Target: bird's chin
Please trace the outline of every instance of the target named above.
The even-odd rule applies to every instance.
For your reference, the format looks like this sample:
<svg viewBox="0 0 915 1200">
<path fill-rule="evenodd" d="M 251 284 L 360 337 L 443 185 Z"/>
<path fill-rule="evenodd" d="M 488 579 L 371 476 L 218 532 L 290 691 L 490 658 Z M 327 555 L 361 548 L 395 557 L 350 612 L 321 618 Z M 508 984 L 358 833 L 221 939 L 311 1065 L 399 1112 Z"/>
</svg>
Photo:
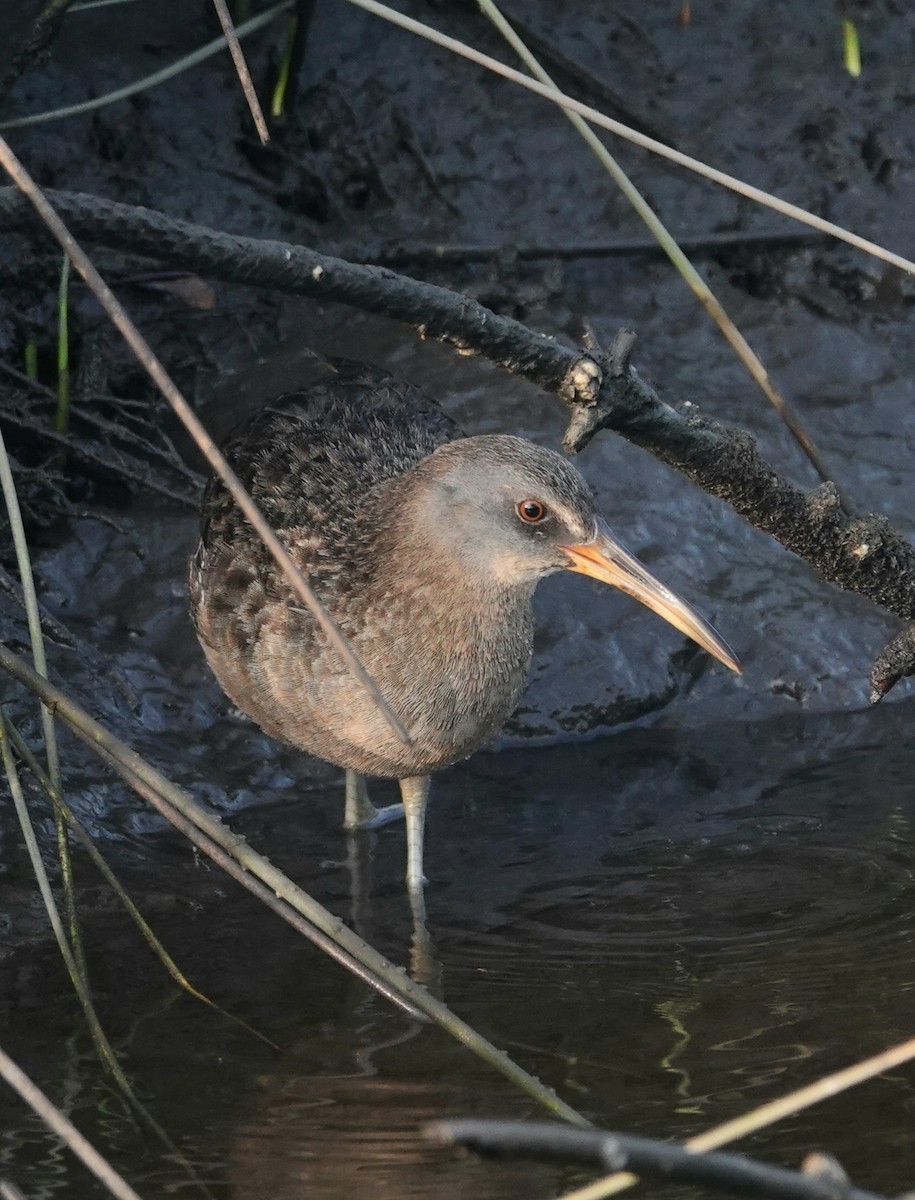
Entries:
<svg viewBox="0 0 915 1200">
<path fill-rule="evenodd" d="M 513 590 L 518 589 L 532 591 L 540 580 L 563 569 L 566 565 L 566 561 L 538 561 L 519 553 L 504 553 L 487 561 L 487 572 L 498 587 L 505 590 Z"/>
</svg>

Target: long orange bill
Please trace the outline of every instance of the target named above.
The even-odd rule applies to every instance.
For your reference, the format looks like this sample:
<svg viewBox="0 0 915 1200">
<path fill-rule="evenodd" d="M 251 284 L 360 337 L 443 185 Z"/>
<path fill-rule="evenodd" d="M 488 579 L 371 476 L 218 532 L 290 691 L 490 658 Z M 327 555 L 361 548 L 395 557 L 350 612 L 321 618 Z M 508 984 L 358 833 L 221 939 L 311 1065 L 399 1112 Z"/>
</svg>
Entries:
<svg viewBox="0 0 915 1200">
<path fill-rule="evenodd" d="M 562 547 L 570 562 L 567 569 L 588 575 L 611 585 L 633 597 L 651 609 L 736 673 L 741 673 L 741 666 L 735 654 L 710 624 L 689 605 L 650 574 L 643 565 L 616 540 L 605 523 L 599 519 L 597 537 L 593 542 Z"/>
</svg>

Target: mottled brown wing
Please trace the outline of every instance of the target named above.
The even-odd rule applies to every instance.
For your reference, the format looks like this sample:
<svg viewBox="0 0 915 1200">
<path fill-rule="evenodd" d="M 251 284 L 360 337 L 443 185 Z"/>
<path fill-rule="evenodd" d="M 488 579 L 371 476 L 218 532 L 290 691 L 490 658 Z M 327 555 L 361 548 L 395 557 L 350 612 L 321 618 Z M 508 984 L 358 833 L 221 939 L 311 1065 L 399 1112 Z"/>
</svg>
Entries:
<svg viewBox="0 0 915 1200">
<path fill-rule="evenodd" d="M 460 429 L 422 392 L 375 369 L 335 361 L 337 378 L 272 400 L 230 434 L 223 452 L 314 588 L 332 603 L 335 591 L 345 591 L 350 568 L 348 551 L 353 518 L 370 490 L 379 483 L 405 472 L 442 444 L 462 435 Z M 268 553 L 219 480 L 213 476 L 207 486 L 202 507 L 201 538 L 190 565 L 189 590 L 195 627 L 215 670 L 214 655 L 223 660 L 217 675 L 233 700 L 249 688 L 244 665 L 272 603 L 289 601 L 289 590 Z"/>
</svg>

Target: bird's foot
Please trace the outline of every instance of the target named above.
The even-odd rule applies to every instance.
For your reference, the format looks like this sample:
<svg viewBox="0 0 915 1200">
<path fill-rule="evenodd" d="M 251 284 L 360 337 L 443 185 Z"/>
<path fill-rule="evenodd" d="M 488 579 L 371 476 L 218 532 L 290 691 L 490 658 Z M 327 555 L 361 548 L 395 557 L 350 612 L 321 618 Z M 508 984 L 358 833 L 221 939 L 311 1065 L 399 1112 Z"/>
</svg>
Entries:
<svg viewBox="0 0 915 1200">
<path fill-rule="evenodd" d="M 396 804 L 378 809 L 371 801 L 364 777 L 355 771 L 347 770 L 346 776 L 344 829 L 349 830 L 371 830 L 403 817 L 404 811 L 402 804 Z"/>
<path fill-rule="evenodd" d="M 361 817 L 357 824 L 348 828 L 367 830 L 377 829 L 387 824 L 404 818 L 404 807 L 400 802 L 380 808 L 372 807 L 372 811 Z"/>
</svg>

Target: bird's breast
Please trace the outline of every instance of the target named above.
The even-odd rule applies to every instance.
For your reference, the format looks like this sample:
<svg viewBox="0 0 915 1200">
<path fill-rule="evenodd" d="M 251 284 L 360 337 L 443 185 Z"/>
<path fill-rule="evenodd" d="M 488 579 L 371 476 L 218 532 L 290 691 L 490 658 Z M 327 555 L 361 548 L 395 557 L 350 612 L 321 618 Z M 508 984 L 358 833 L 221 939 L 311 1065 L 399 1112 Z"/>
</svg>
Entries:
<svg viewBox="0 0 915 1200">
<path fill-rule="evenodd" d="M 381 712 L 319 633 L 313 631 L 309 654 L 298 659 L 289 651 L 296 643 L 288 623 L 307 619 L 300 613 L 281 613 L 262 628 L 251 669 L 256 688 L 280 725 L 281 736 L 311 753 L 362 773 L 395 777 L 428 773 L 463 758 L 493 738 L 513 709 L 525 682 L 531 652 L 532 620 L 529 601 L 491 605 L 443 604 L 440 593 L 434 605 L 424 605 L 422 595 L 414 593 L 405 612 L 400 598 L 371 609 L 363 604 L 359 629 L 341 622 L 360 658 L 411 737 L 408 747 L 396 737 Z"/>
</svg>

